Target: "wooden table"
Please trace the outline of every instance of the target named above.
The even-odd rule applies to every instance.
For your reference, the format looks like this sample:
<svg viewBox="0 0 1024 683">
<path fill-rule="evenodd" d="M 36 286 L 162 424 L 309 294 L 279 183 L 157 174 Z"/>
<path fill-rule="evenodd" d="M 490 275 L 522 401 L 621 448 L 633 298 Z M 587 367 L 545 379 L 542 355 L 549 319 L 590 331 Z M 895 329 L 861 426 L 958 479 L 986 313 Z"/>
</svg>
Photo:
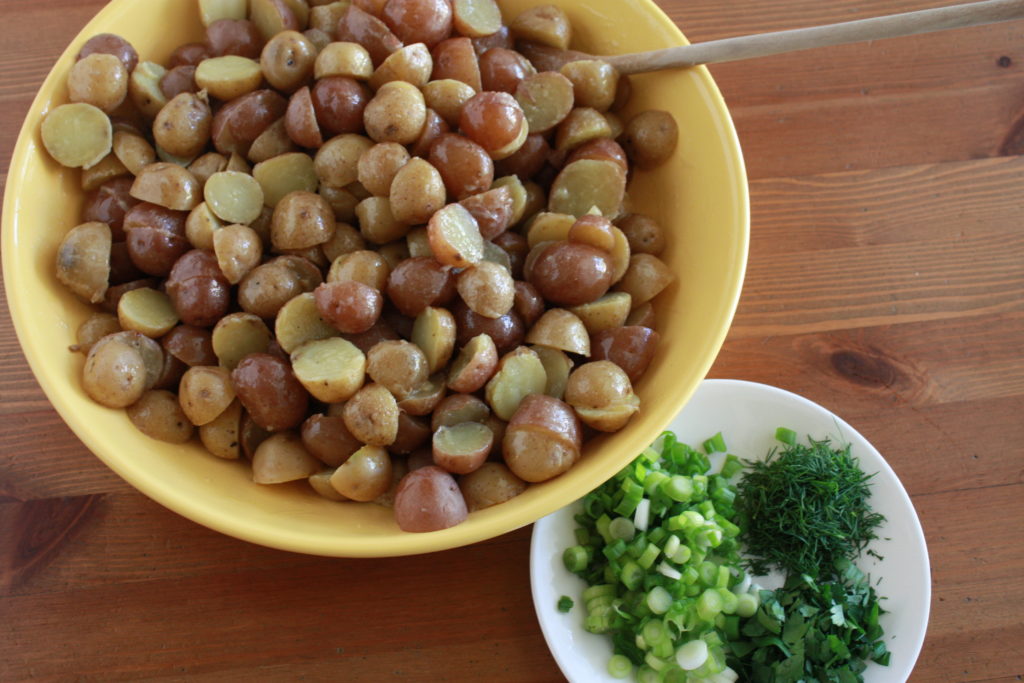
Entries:
<svg viewBox="0 0 1024 683">
<path fill-rule="evenodd" d="M 842 415 L 884 453 L 913 498 L 929 541 L 933 581 L 932 617 L 914 681 L 1020 681 L 1024 665 L 1024 158 L 1024 21 L 942 34 L 822 50 L 712 68 L 737 123 L 748 166 L 753 204 L 749 270 L 739 310 L 711 376 L 756 380 L 798 392 Z M 56 414 L 31 376 L 4 306 L 0 327 L 0 679 L 75 679 L 356 680 L 549 681 L 562 679 L 533 617 L 528 578 L 529 527 L 478 545 L 426 556 L 374 561 L 326 559 L 274 551 L 219 535 L 172 513 L 134 491 L 87 451 Z M 0 0 L 0 163 L 5 172 L 21 120 L 52 62 L 104 0 Z M 951 3 L 946 0 L 659 0 L 694 41 L 852 19 Z"/>
</svg>

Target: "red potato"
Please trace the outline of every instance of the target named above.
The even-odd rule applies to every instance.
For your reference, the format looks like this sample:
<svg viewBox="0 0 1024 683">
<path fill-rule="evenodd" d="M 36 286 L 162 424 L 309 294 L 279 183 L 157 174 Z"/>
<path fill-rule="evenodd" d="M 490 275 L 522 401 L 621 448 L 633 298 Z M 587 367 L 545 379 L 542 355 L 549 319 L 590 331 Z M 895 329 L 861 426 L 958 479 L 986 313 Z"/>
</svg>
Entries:
<svg viewBox="0 0 1024 683">
<path fill-rule="evenodd" d="M 404 412 L 400 412 L 396 439 L 387 449 L 392 453 L 402 455 L 411 453 L 422 447 L 431 437 L 431 427 L 426 418 L 410 415 Z"/>
<path fill-rule="evenodd" d="M 468 515 L 466 503 L 453 477 L 440 467 L 429 465 L 411 471 L 402 479 L 395 494 L 394 509 L 397 524 L 404 532 L 431 532 L 451 527 L 464 521 Z"/>
<path fill-rule="evenodd" d="M 323 465 L 307 452 L 298 436 L 292 432 L 282 432 L 270 436 L 256 447 L 252 461 L 252 474 L 254 482 L 260 484 L 277 484 L 307 478 L 320 470 Z"/>
<path fill-rule="evenodd" d="M 358 450 L 339 466 L 330 479 L 331 486 L 348 499 L 364 502 L 371 501 L 383 494 L 390 488 L 392 477 L 392 464 L 390 456 L 387 451 L 380 447 L 367 445 Z"/>
<path fill-rule="evenodd" d="M 292 373 L 289 363 L 276 356 L 265 353 L 254 353 L 245 357 L 230 375 L 238 398 L 256 424 L 270 431 L 279 431 L 296 427 L 302 423 L 306 415 L 309 397 L 304 387 Z"/>
<path fill-rule="evenodd" d="M 467 474 L 477 469 L 486 461 L 494 442 L 494 435 L 490 428 L 478 422 L 465 422 L 450 426 L 442 426 L 433 434 L 432 449 L 434 463 L 447 471 L 457 474 Z"/>
<path fill-rule="evenodd" d="M 437 212 L 431 217 L 427 227 L 430 246 L 437 261 L 444 265 L 462 268 L 478 263 L 483 259 L 483 240 L 476 221 L 466 208 L 459 204 L 449 204 Z"/>
<path fill-rule="evenodd" d="M 460 202 L 469 212 L 477 222 L 483 240 L 492 240 L 506 231 L 511 224 L 514 210 L 514 200 L 511 190 L 506 186 L 501 186 L 467 197 Z"/>
<path fill-rule="evenodd" d="M 529 280 L 548 301 L 564 306 L 574 306 L 594 301 L 606 293 L 612 282 L 612 270 L 608 253 L 586 244 L 561 241 L 550 244 L 539 252 L 530 269 Z"/>
<path fill-rule="evenodd" d="M 336 467 L 342 464 L 355 452 L 364 445 L 352 435 L 345 426 L 343 417 L 338 415 L 313 414 L 302 423 L 301 434 L 302 441 L 307 450 L 325 464 L 331 467 Z"/>
<path fill-rule="evenodd" d="M 356 334 L 368 331 L 379 319 L 383 305 L 383 298 L 379 290 L 354 280 L 323 283 L 314 290 L 314 297 L 319 314 L 330 324 L 342 332 L 349 334 Z"/>
<path fill-rule="evenodd" d="M 450 270 L 430 257 L 415 257 L 404 260 L 393 269 L 388 277 L 386 291 L 389 299 L 402 314 L 409 316 L 417 316 L 429 306 L 443 306 L 455 296 L 455 280 Z"/>
<path fill-rule="evenodd" d="M 528 484 L 512 473 L 506 465 L 496 462 L 487 462 L 475 471 L 459 478 L 459 486 L 465 499 L 470 512 L 493 506 L 511 499 L 526 490 Z"/>
<path fill-rule="evenodd" d="M 579 419 L 571 407 L 562 401 L 542 394 L 535 394 L 525 397 L 509 422 L 503 440 L 503 456 L 508 467 L 520 478 L 529 482 L 545 481 L 565 472 L 579 459 L 582 443 L 582 430 Z"/>
<path fill-rule="evenodd" d="M 591 337 L 591 360 L 610 360 L 625 371 L 630 381 L 635 383 L 644 373 L 654 356 L 660 336 L 655 330 L 645 327 L 632 325 L 601 331 Z"/>
<path fill-rule="evenodd" d="M 478 422 L 482 424 L 487 423 L 491 415 L 490 410 L 484 401 L 472 394 L 462 393 L 457 393 L 446 396 L 435 409 L 431 417 L 430 430 L 436 431 L 443 426 L 452 426 L 465 422 Z"/>
<path fill-rule="evenodd" d="M 497 349 L 494 342 L 488 334 L 479 334 L 471 339 L 463 348 L 458 356 L 451 366 L 448 373 L 448 387 L 456 392 L 471 393 L 481 389 L 493 375 L 496 370 L 499 358 Z"/>
</svg>

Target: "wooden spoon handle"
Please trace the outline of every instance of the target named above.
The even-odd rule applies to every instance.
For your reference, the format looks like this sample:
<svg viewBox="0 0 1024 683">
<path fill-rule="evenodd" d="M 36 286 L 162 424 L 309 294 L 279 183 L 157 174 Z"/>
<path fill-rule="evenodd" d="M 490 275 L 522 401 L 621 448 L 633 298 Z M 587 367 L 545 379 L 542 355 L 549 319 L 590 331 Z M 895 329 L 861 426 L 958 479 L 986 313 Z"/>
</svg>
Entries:
<svg viewBox="0 0 1024 683">
<path fill-rule="evenodd" d="M 982 1 L 821 26 L 731 38 L 640 53 L 601 57 L 625 74 L 638 73 L 747 59 L 800 50 L 959 28 L 1024 18 L 1024 0 L 984 0 Z M 547 59 L 555 59 L 554 50 L 543 50 Z M 559 61 L 571 61 L 571 54 Z"/>
</svg>

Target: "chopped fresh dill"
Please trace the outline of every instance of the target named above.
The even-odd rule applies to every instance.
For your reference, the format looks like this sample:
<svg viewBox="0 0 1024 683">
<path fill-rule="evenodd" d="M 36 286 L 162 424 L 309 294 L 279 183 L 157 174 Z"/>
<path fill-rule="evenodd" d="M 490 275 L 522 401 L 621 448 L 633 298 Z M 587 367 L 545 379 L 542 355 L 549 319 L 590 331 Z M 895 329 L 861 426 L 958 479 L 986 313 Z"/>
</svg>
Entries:
<svg viewBox="0 0 1024 683">
<path fill-rule="evenodd" d="M 809 439 L 809 445 L 787 445 L 780 451 L 773 451 L 762 461 L 750 462 L 741 482 L 736 502 L 749 566 L 757 574 L 765 574 L 773 567 L 788 574 L 818 576 L 822 568 L 827 572 L 841 560 L 854 561 L 875 536 L 875 530 L 885 520 L 882 515 L 871 510 L 869 481 L 873 475 L 866 475 L 850 452 L 850 445 L 835 450 L 828 440 L 817 441 Z"/>
</svg>

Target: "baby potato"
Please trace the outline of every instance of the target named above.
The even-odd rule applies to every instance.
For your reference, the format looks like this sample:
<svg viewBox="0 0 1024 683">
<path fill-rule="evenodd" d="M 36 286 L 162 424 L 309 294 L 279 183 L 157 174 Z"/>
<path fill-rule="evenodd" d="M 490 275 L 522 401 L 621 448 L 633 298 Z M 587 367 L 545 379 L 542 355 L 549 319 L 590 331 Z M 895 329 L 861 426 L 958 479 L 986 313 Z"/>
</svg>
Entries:
<svg viewBox="0 0 1024 683">
<path fill-rule="evenodd" d="M 315 290 L 314 297 L 317 309 L 324 320 L 342 333 L 355 334 L 366 332 L 378 321 L 383 305 L 383 298 L 377 289 L 353 280 L 324 283 Z"/>
<path fill-rule="evenodd" d="M 463 36 L 474 38 L 492 35 L 502 27 L 502 18 L 500 10 L 495 0 L 453 0 L 453 22 L 456 32 Z"/>
<path fill-rule="evenodd" d="M 448 363 L 454 350 L 456 335 L 456 326 L 454 318 L 450 311 L 444 308 L 428 306 L 416 316 L 410 340 L 422 350 L 426 359 L 428 372 L 432 374 L 444 368 Z"/>
<path fill-rule="evenodd" d="M 210 366 L 196 366 L 188 369 L 182 377 L 179 388 L 179 400 L 184 413 L 192 424 L 199 426 L 212 421 L 226 409 L 235 398 L 235 390 L 232 384 L 229 371 L 223 368 Z"/>
<path fill-rule="evenodd" d="M 319 79 L 331 76 L 339 76 L 362 80 L 368 80 L 373 72 L 373 64 L 369 54 L 364 46 L 351 42 L 332 42 L 323 48 L 318 54 L 314 64 L 314 78 Z M 338 24 L 336 19 L 331 26 L 331 32 Z M 314 8 L 314 17 L 319 8 Z"/>
<path fill-rule="evenodd" d="M 392 466 L 391 457 L 385 449 L 378 446 L 365 445 L 354 453 L 336 469 L 330 480 L 332 487 L 348 499 L 364 502 L 371 501 L 386 492 L 392 483 Z"/>
<path fill-rule="evenodd" d="M 625 235 L 632 253 L 638 254 L 643 253 L 658 256 L 663 252 L 666 245 L 666 237 L 665 232 L 658 222 L 652 218 L 642 214 L 632 213 L 624 216 L 617 221 L 616 225 Z"/>
<path fill-rule="evenodd" d="M 350 399 L 363 384 L 368 364 L 366 355 L 350 342 L 338 337 L 305 342 L 291 353 L 292 370 L 298 379 L 314 398 L 327 403 L 341 402 Z"/>
<path fill-rule="evenodd" d="M 633 306 L 639 306 L 651 300 L 675 280 L 675 276 L 667 265 L 657 257 L 649 254 L 635 254 L 630 257 L 628 269 L 622 279 L 616 286 L 619 291 L 628 293 L 631 297 Z"/>
<path fill-rule="evenodd" d="M 526 396 L 543 393 L 546 386 L 546 373 L 538 355 L 531 349 L 520 346 L 502 357 L 498 364 L 497 371 L 486 384 L 485 391 L 486 399 L 494 414 L 504 420 L 510 420 Z"/>
<path fill-rule="evenodd" d="M 182 362 L 188 366 L 216 365 L 218 360 L 213 348 L 211 331 L 206 329 L 183 324 L 175 327 L 162 338 L 160 343 L 168 355 Z"/>
<path fill-rule="evenodd" d="M 611 255 L 615 248 L 615 240 L 614 227 L 610 221 L 602 216 L 591 214 L 587 214 L 576 219 L 569 229 L 566 237 L 570 242 L 592 246 Z"/>
<path fill-rule="evenodd" d="M 394 442 L 397 435 L 399 408 L 394 396 L 384 386 L 374 383 L 369 383 L 360 388 L 347 402 L 343 410 L 343 416 L 346 426 L 355 437 L 364 443 L 375 446 L 387 446 Z"/>
<path fill-rule="evenodd" d="M 624 370 L 631 382 L 636 382 L 646 370 L 654 356 L 660 336 L 656 331 L 648 327 L 629 325 L 622 327 L 601 331 L 592 337 L 593 360 L 609 360 Z"/>
<path fill-rule="evenodd" d="M 235 171 L 223 171 L 210 175 L 203 189 L 205 203 L 217 217 L 229 223 L 238 224 L 249 224 L 258 218 L 262 210 L 264 201 L 263 191 L 260 185 L 251 175 Z"/>
<path fill-rule="evenodd" d="M 271 242 L 276 249 L 304 249 L 321 244 L 329 240 L 335 229 L 334 213 L 327 201 L 319 195 L 311 192 L 299 190 L 291 192 L 280 199 L 275 207 L 271 224 Z"/>
<path fill-rule="evenodd" d="M 429 377 L 427 357 L 418 346 L 410 342 L 402 340 L 386 340 L 378 343 L 366 353 L 366 372 L 373 381 L 385 387 L 396 397 L 400 399 L 409 395 Z"/>
<path fill-rule="evenodd" d="M 138 401 L 128 407 L 126 411 L 128 417 L 138 430 L 152 438 L 170 443 L 181 444 L 190 440 L 194 431 L 193 426 L 180 407 L 178 399 L 173 393 L 165 390 L 151 390 L 144 393 Z"/>
<path fill-rule="evenodd" d="M 456 278 L 456 289 L 469 308 L 479 315 L 491 318 L 498 318 L 508 313 L 513 307 L 515 291 L 513 278 L 507 269 L 488 261 L 483 261 L 462 271 Z"/>
<path fill-rule="evenodd" d="M 590 338 L 584 323 L 576 315 L 565 309 L 553 308 L 547 311 L 540 317 L 527 334 L 525 339 L 527 343 L 546 346 L 568 352 L 586 356 L 590 355 Z"/>
<path fill-rule="evenodd" d="M 56 278 L 78 297 L 91 303 L 103 302 L 109 284 L 112 237 L 110 228 L 107 224 L 95 221 L 82 224 L 71 229 L 62 241 L 57 251 L 56 266 Z"/>
<path fill-rule="evenodd" d="M 648 302 L 632 309 L 626 319 L 625 326 L 640 326 L 654 329 L 656 320 L 652 302 Z"/>
<path fill-rule="evenodd" d="M 328 468 L 314 474 L 308 478 L 311 487 L 317 494 L 326 499 L 338 502 L 343 502 L 349 500 L 337 491 L 331 484 L 330 480 L 337 468 Z M 315 10 L 321 8 L 312 8 Z"/>
<path fill-rule="evenodd" d="M 487 426 L 478 422 L 464 422 L 451 426 L 441 426 L 434 433 L 432 441 L 432 450 L 434 463 L 449 472 L 457 474 L 467 474 L 479 468 L 486 460 L 493 446 L 494 434 Z"/>
<path fill-rule="evenodd" d="M 429 221 L 427 229 L 431 248 L 437 261 L 444 265 L 462 268 L 479 263 L 483 258 L 483 240 L 475 219 L 461 204 L 449 204 L 433 214 Z"/>
<path fill-rule="evenodd" d="M 537 353 L 545 370 L 547 380 L 544 393 L 554 398 L 563 399 L 566 384 L 574 363 L 564 351 L 547 346 L 535 345 L 530 348 Z"/>
<path fill-rule="evenodd" d="M 518 477 L 528 482 L 545 481 L 565 472 L 579 460 L 582 443 L 582 430 L 579 419 L 573 409 L 563 401 L 541 394 L 526 396 L 508 424 L 503 440 L 502 449 L 503 457 L 510 470 Z"/>
<path fill-rule="evenodd" d="M 81 176 L 81 187 L 84 191 L 89 192 L 97 189 L 102 185 L 115 178 L 127 175 L 129 171 L 114 154 L 110 153 L 99 162 L 87 169 L 83 169 Z"/>
<path fill-rule="evenodd" d="M 141 398 L 147 388 L 147 369 L 142 354 L 136 347 L 114 335 L 109 335 L 93 345 L 89 352 L 83 369 L 82 380 L 83 389 L 96 402 L 108 407 L 117 408 L 127 407 Z"/>
<path fill-rule="evenodd" d="M 119 300 L 117 309 L 118 319 L 122 329 L 136 331 L 152 338 L 159 338 L 171 330 L 180 321 L 166 293 L 147 287 L 142 287 L 125 293 Z"/>
<path fill-rule="evenodd" d="M 239 283 L 238 294 L 239 304 L 243 310 L 265 319 L 274 318 L 283 306 L 294 297 L 303 292 L 304 288 L 296 273 L 283 262 L 275 260 L 259 265 L 247 274 Z"/>
<path fill-rule="evenodd" d="M 199 87 L 207 90 L 209 94 L 221 100 L 228 101 L 258 89 L 263 79 L 262 69 L 258 61 L 235 55 L 225 55 L 204 60 L 198 64 L 195 70 L 195 82 Z"/>
<path fill-rule="evenodd" d="M 421 87 L 427 83 L 433 69 L 433 60 L 427 47 L 422 43 L 413 43 L 404 46 L 389 55 L 372 74 L 369 80 L 369 84 L 372 89 L 377 90 L 386 83 L 394 81 L 402 81 L 410 83 L 417 87 Z"/>
<path fill-rule="evenodd" d="M 204 27 L 208 27 L 218 20 L 227 19 L 237 20 L 246 19 L 248 7 L 248 0 L 199 0 L 199 5 L 200 19 Z"/>
<path fill-rule="evenodd" d="M 212 246 L 220 269 L 230 284 L 237 284 L 254 268 L 259 264 L 262 256 L 262 243 L 257 233 L 251 228 L 245 225 L 236 224 L 227 226 L 213 233 L 213 242 Z"/>
<path fill-rule="evenodd" d="M 338 40 L 342 41 L 359 43 L 365 47 L 375 65 L 381 63 L 388 55 L 401 47 L 404 41 L 400 40 L 383 21 L 353 4 L 346 11 L 338 22 L 336 32 Z"/>
<path fill-rule="evenodd" d="M 247 153 L 247 159 L 254 163 L 260 163 L 281 155 L 296 152 L 298 148 L 296 144 L 290 136 L 286 124 L 287 116 L 286 110 L 286 116 L 271 123 L 253 141 Z"/>
<path fill-rule="evenodd" d="M 462 81 L 451 78 L 438 78 L 427 83 L 422 88 L 426 106 L 433 110 L 450 126 L 458 126 L 462 108 L 465 103 L 474 96 L 476 92 L 472 86 Z"/>
<path fill-rule="evenodd" d="M 160 65 L 149 61 L 143 61 L 138 64 L 136 68 L 131 71 L 128 87 L 129 98 L 140 112 L 149 119 L 155 118 L 163 106 L 167 104 L 168 99 L 160 87 L 160 82 L 167 73 L 167 69 Z"/>
<path fill-rule="evenodd" d="M 134 181 L 130 190 L 131 196 L 143 202 L 147 202 L 169 209 L 188 212 L 200 203 L 201 188 L 197 179 L 186 169 L 173 163 L 163 162 L 156 162 L 141 169 Z"/>
<path fill-rule="evenodd" d="M 583 323 L 589 335 L 594 335 L 603 330 L 617 328 L 623 326 L 631 308 L 632 299 L 627 292 L 611 292 L 592 302 L 568 308 L 568 310 L 579 318 Z"/>
<path fill-rule="evenodd" d="M 41 136 L 44 146 L 51 157 L 64 166 L 88 169 L 101 161 L 111 152 L 113 131 L 109 118 L 102 110 L 88 103 L 73 103 L 58 106 L 48 112 L 41 125 Z"/>
<path fill-rule="evenodd" d="M 192 247 L 200 249 L 213 249 L 213 234 L 223 227 L 223 222 L 210 208 L 206 202 L 202 202 L 189 212 L 185 222 L 185 236 Z"/>
<path fill-rule="evenodd" d="M 571 25 L 568 17 L 563 10 L 553 5 L 542 5 L 530 8 L 517 15 L 509 26 L 512 33 L 517 39 L 541 44 L 564 50 L 568 48 L 572 36 Z"/>
<path fill-rule="evenodd" d="M 611 361 L 601 360 L 583 364 L 571 373 L 565 388 L 565 399 L 573 408 L 584 423 L 597 430 L 607 432 L 615 432 L 622 428 L 639 409 L 639 399 L 633 391 L 632 386 L 626 373 Z"/>
<path fill-rule="evenodd" d="M 408 454 L 422 447 L 431 437 L 430 423 L 423 417 L 409 415 L 403 411 L 399 413 L 398 432 L 395 440 L 387 449 L 394 454 Z"/>
<path fill-rule="evenodd" d="M 321 316 L 313 292 L 304 292 L 291 299 L 278 312 L 275 322 L 275 338 L 283 350 L 290 354 L 305 342 L 339 336 L 339 331 Z"/>
<path fill-rule="evenodd" d="M 453 477 L 440 467 L 429 465 L 411 471 L 403 477 L 395 494 L 394 509 L 396 522 L 403 531 L 412 532 L 426 532 L 439 530 L 451 527 L 465 520 L 468 515 L 466 503 Z"/>
<path fill-rule="evenodd" d="M 122 331 L 116 316 L 108 313 L 93 313 L 84 321 L 80 324 L 76 332 L 76 343 L 68 349 L 74 352 L 81 352 L 87 354 L 93 345 L 106 335 L 112 334 Z"/>
<path fill-rule="evenodd" d="M 398 402 L 398 408 L 411 415 L 418 416 L 430 414 L 443 399 L 445 394 L 444 374 L 438 373 L 431 376 Z"/>
<path fill-rule="evenodd" d="M 531 134 L 544 133 L 556 127 L 570 114 L 574 105 L 573 82 L 562 73 L 551 71 L 545 71 L 521 80 L 515 90 L 515 97 L 523 111 Z"/>
<path fill-rule="evenodd" d="M 360 227 L 361 235 L 368 241 L 377 245 L 385 245 L 400 239 L 406 235 L 410 229 L 410 225 L 397 219 L 392 210 L 391 202 L 388 197 L 371 196 L 364 199 L 357 204 L 355 211 Z"/>
<path fill-rule="evenodd" d="M 90 104 L 108 113 L 114 112 L 124 101 L 127 95 L 129 78 L 129 73 L 120 59 L 115 55 L 96 52 L 83 57 L 72 66 L 68 79 L 69 101 Z"/>
<path fill-rule="evenodd" d="M 284 120 L 285 131 L 290 139 L 300 146 L 310 148 L 317 148 L 322 145 L 323 139 L 314 104 L 309 87 L 303 86 L 293 93 L 289 101 Z"/>
<path fill-rule="evenodd" d="M 515 475 L 505 464 L 497 462 L 485 462 L 476 470 L 460 477 L 458 484 L 470 512 L 493 506 L 511 499 L 526 490 L 527 483 Z"/>
<path fill-rule="evenodd" d="M 459 355 L 450 367 L 448 375 L 448 387 L 454 391 L 469 393 L 477 391 L 487 383 L 497 370 L 498 362 L 498 356 L 497 349 L 491 337 L 485 334 L 481 334 L 474 337 L 464 346 Z"/>
<path fill-rule="evenodd" d="M 389 196 L 391 192 L 391 186 L 396 174 L 410 160 L 410 155 L 404 146 L 394 142 L 385 142 L 376 144 L 366 150 L 358 159 L 357 170 L 358 181 L 372 194 L 376 196 Z"/>
<path fill-rule="evenodd" d="M 331 467 L 339 466 L 364 445 L 352 435 L 345 426 L 342 415 L 335 415 L 313 414 L 303 422 L 301 430 L 301 438 L 307 450 L 325 464 Z"/>
<path fill-rule="evenodd" d="M 265 78 L 272 87 L 284 92 L 292 92 L 302 86 L 313 73 L 317 50 L 311 41 L 296 30 L 285 30 L 270 37 L 264 46 L 260 56 L 260 64 Z"/>
<path fill-rule="evenodd" d="M 321 470 L 322 464 L 307 452 L 298 435 L 291 431 L 287 431 L 271 435 L 256 448 L 252 460 L 252 473 L 253 481 L 258 484 L 277 484 L 307 478 Z"/>
<path fill-rule="evenodd" d="M 615 99 L 618 81 L 618 71 L 605 61 L 595 59 L 574 61 L 563 65 L 559 72 L 572 82 L 575 106 L 592 108 L 600 112 L 605 112 L 611 107 Z"/>
<path fill-rule="evenodd" d="M 275 207 L 282 198 L 294 191 L 315 192 L 319 181 L 312 158 L 300 151 L 280 155 L 259 163 L 253 167 L 252 174 L 263 190 L 265 206 Z"/>
<path fill-rule="evenodd" d="M 678 141 L 678 126 L 670 113 L 659 110 L 646 110 L 635 115 L 627 122 L 622 138 L 622 143 L 630 159 L 641 169 L 651 169 L 665 162 L 675 151 Z"/>
<path fill-rule="evenodd" d="M 102 33 L 93 36 L 84 43 L 76 59 L 80 60 L 92 53 L 103 53 L 115 55 L 121 60 L 126 70 L 131 73 L 138 63 L 138 54 L 132 45 L 121 36 L 109 33 Z"/>
<path fill-rule="evenodd" d="M 306 415 L 308 403 L 308 393 L 292 372 L 288 362 L 270 354 L 254 353 L 245 357 L 231 373 L 231 380 L 240 401 L 254 422 L 259 426 L 270 431 L 279 431 L 296 427 L 301 424 Z"/>
<path fill-rule="evenodd" d="M 488 424 L 492 414 L 486 403 L 473 394 L 457 393 L 446 396 L 436 407 L 431 416 L 430 429 L 435 431 L 444 426 L 450 427 L 465 422 L 477 422 L 483 424 Z"/>
<path fill-rule="evenodd" d="M 204 150 L 210 139 L 212 127 L 212 112 L 204 97 L 194 93 L 184 92 L 177 95 L 164 106 L 156 116 L 153 126 L 153 135 L 157 146 L 174 156 L 191 159 Z"/>
<path fill-rule="evenodd" d="M 241 441 L 242 407 L 240 402 L 236 399 L 219 415 L 213 420 L 198 427 L 200 440 L 208 452 L 217 457 L 231 460 L 239 458 L 241 453 Z"/>
<path fill-rule="evenodd" d="M 423 129 L 426 119 L 426 106 L 422 92 L 415 85 L 402 81 L 393 81 L 382 85 L 367 104 L 363 114 L 364 126 L 370 138 L 377 142 L 394 142 L 407 145 L 416 141 Z"/>
<path fill-rule="evenodd" d="M 335 231 L 331 238 L 320 246 L 325 256 L 332 264 L 339 257 L 346 254 L 365 249 L 365 241 L 356 229 L 349 223 L 336 223 Z"/>
<path fill-rule="evenodd" d="M 569 114 L 558 126 L 555 137 L 555 150 L 560 153 L 567 154 L 588 143 L 598 140 L 611 138 L 612 132 L 611 127 L 606 116 L 595 109 L 587 107 L 576 107 Z"/>
<path fill-rule="evenodd" d="M 485 251 L 488 247 L 487 241 L 493 240 L 506 231 L 512 222 L 514 203 L 512 192 L 508 187 L 498 187 L 461 199 L 460 204 L 465 207 L 477 222 L 480 233 L 485 242 Z"/>
<path fill-rule="evenodd" d="M 387 285 L 391 270 L 383 255 L 378 251 L 360 249 L 340 256 L 335 259 L 328 274 L 327 282 L 335 282 L 356 281 L 378 290 L 384 289 Z"/>
<path fill-rule="evenodd" d="M 415 156 L 402 166 L 394 175 L 389 194 L 391 212 L 395 220 L 408 225 L 424 223 L 431 219 L 434 213 L 444 206 L 446 195 L 445 186 L 440 173 L 431 163 Z"/>
<path fill-rule="evenodd" d="M 533 285 L 524 281 L 514 281 L 515 292 L 513 309 L 520 317 L 527 328 L 531 328 L 545 310 L 545 302 Z"/>
<path fill-rule="evenodd" d="M 536 247 L 524 266 L 524 273 L 529 281 L 547 301 L 564 306 L 573 306 L 591 302 L 604 295 L 610 286 L 612 279 L 611 260 L 608 253 L 587 245 L 564 241 L 559 241 Z"/>
<path fill-rule="evenodd" d="M 267 351 L 273 338 L 267 325 L 258 317 L 250 313 L 238 312 L 226 315 L 217 322 L 212 333 L 212 348 L 221 366 L 232 371 L 243 358 L 251 353 L 261 353 Z"/>
</svg>

